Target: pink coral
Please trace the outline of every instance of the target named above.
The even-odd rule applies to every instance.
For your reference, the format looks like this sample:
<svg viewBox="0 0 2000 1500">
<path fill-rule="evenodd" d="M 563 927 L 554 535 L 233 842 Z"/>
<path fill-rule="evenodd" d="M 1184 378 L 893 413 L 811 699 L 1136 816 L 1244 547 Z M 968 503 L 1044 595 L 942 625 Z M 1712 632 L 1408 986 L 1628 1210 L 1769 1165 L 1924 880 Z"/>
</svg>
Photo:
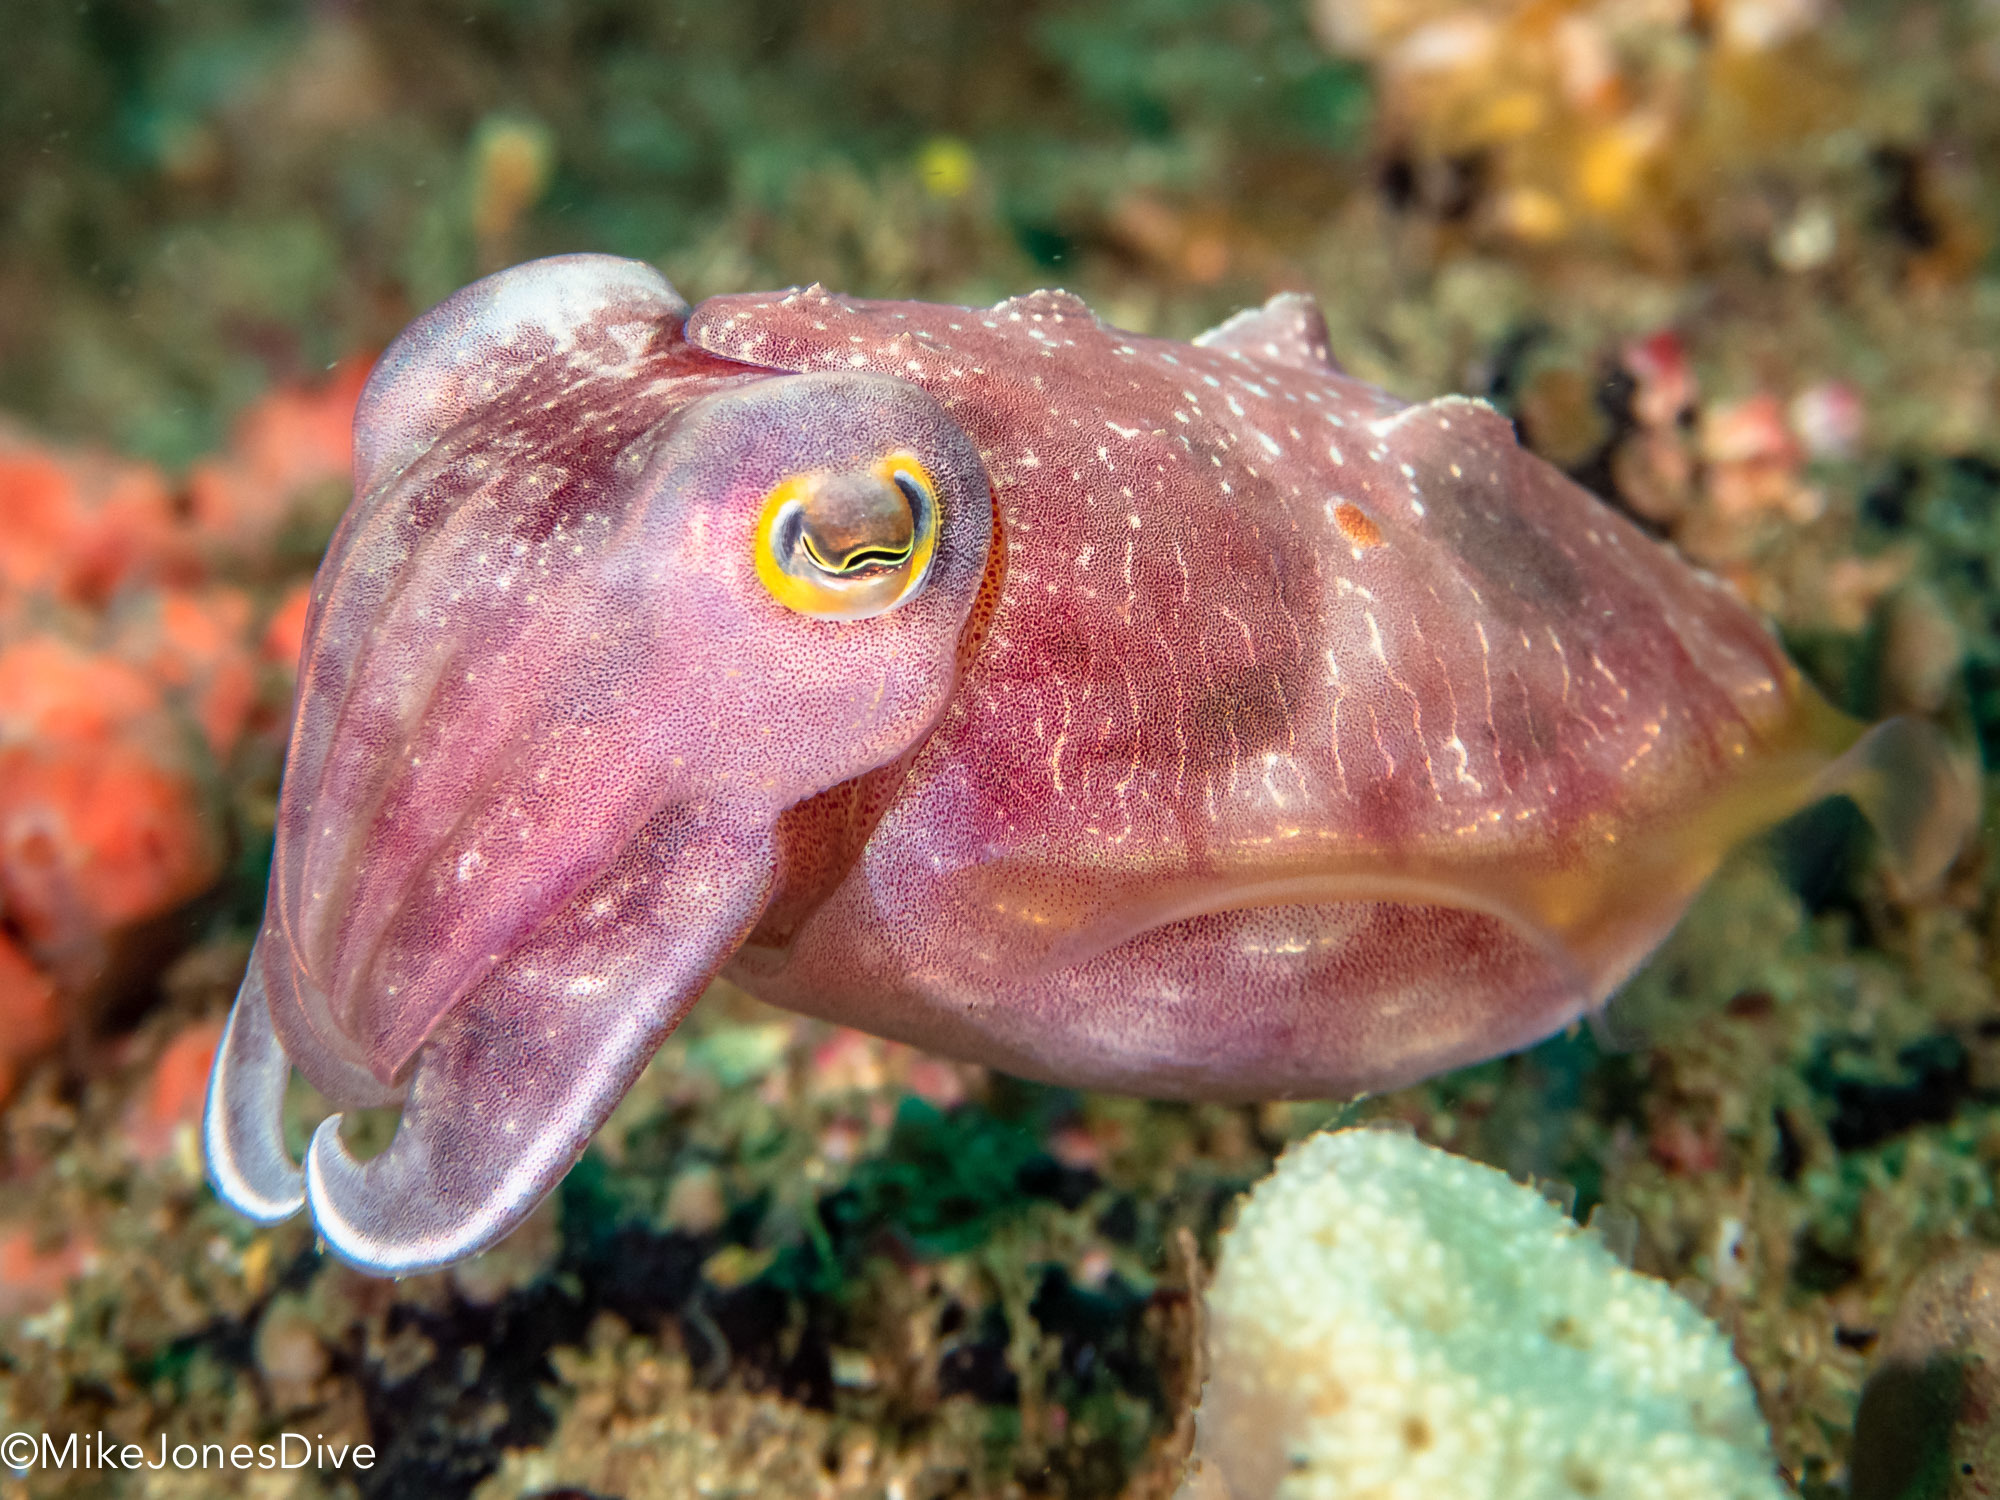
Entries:
<svg viewBox="0 0 2000 1500">
<path fill-rule="evenodd" d="M 365 359 L 342 362 L 326 384 L 312 389 L 280 388 L 255 405 L 238 421 L 228 452 L 196 464 L 188 476 L 187 494 L 194 525 L 209 543 L 239 557 L 256 558 L 268 553 L 308 492 L 316 487 L 336 490 L 335 510 L 345 499 L 344 488 L 350 474 L 353 412 L 371 361 Z"/>
<path fill-rule="evenodd" d="M 28 597 L 45 596 L 67 603 L 98 605 L 125 586 L 163 576 L 183 576 L 193 568 L 191 538 L 174 513 L 173 496 L 163 476 L 151 466 L 93 454 L 68 454 L 37 447 L 17 432 L 0 430 L 0 512 L 7 516 L 6 534 L 0 541 L 0 604 L 18 604 Z"/>
<path fill-rule="evenodd" d="M 161 691 L 137 667 L 50 636 L 32 637 L 0 652 L 0 893 L 12 921 L 36 949 L 73 953 L 97 935 L 168 909 L 205 888 L 220 871 L 221 835 L 203 802 L 193 764 L 179 748 Z"/>
<path fill-rule="evenodd" d="M 251 598 L 240 589 L 222 586 L 203 589 L 165 589 L 140 600 L 119 640 L 120 654 L 144 669 L 156 681 L 178 694 L 217 760 L 226 758 L 242 736 L 257 695 Z"/>
<path fill-rule="evenodd" d="M 61 1020 L 53 982 L 36 967 L 16 943 L 0 933 L 0 1099 L 7 1098 L 15 1085 L 18 1066 L 52 1047 L 61 1037 Z"/>
<path fill-rule="evenodd" d="M 230 450 L 197 465 L 182 488 L 151 464 L 42 445 L 16 430 L 0 429 L 0 636 L 0 1100 L 11 1091 L 19 1068 L 55 1044 L 70 1010 L 105 981 L 105 958 L 118 934 L 194 898 L 218 879 L 230 839 L 222 787 L 235 756 L 261 734 L 265 760 L 272 759 L 307 605 L 302 581 L 271 601 L 257 597 L 286 528 L 314 520 L 313 496 L 343 494 L 350 469 L 351 412 L 367 362 L 357 361 L 314 389 L 279 388 L 239 421 Z"/>
<path fill-rule="evenodd" d="M 176 1149 L 181 1138 L 192 1142 L 192 1132 L 198 1127 L 212 1061 L 223 1029 L 219 1020 L 211 1019 L 196 1023 L 176 1035 L 157 1059 L 145 1089 L 129 1108 L 123 1125 L 128 1148 L 142 1160 L 160 1160 Z"/>
</svg>

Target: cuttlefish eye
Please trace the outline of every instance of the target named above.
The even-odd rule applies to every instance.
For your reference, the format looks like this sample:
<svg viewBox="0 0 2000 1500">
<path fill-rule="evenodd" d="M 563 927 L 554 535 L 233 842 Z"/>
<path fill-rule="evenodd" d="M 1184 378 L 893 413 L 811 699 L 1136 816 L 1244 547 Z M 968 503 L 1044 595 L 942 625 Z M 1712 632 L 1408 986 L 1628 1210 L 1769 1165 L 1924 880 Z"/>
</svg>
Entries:
<svg viewBox="0 0 2000 1500">
<path fill-rule="evenodd" d="M 755 533 L 755 562 L 758 576 L 772 596 L 793 611 L 835 619 L 860 619 L 895 608 L 921 588 L 936 550 L 941 508 L 935 483 L 921 462 L 908 452 L 894 452 L 867 468 L 809 472 L 786 477 L 765 496 Z"/>
</svg>

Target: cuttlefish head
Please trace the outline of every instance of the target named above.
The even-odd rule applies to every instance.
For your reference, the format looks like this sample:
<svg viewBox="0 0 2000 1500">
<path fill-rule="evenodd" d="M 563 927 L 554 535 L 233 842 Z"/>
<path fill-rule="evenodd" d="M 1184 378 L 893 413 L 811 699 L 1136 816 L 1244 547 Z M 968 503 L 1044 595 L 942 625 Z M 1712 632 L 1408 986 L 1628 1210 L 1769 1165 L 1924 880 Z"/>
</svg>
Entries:
<svg viewBox="0 0 2000 1500">
<path fill-rule="evenodd" d="M 522 266 L 467 289 L 414 324 L 383 357 L 356 412 L 357 496 L 318 575 L 304 650 L 265 921 L 213 1073 L 205 1132 L 211 1177 L 224 1199 L 265 1222 L 307 1206 L 330 1249 L 363 1269 L 394 1274 L 450 1262 L 498 1240 L 560 1179 L 652 1053 L 770 902 L 778 865 L 774 832 L 787 809 L 902 756 L 926 736 L 954 692 L 959 640 L 986 567 L 993 523 L 989 483 L 974 446 L 932 399 L 905 381 L 865 374 L 784 375 L 698 353 L 680 338 L 687 307 L 654 272 L 610 257 L 576 256 Z M 281 1100 L 294 1065 L 341 1109 L 401 1103 L 401 1121 L 386 1151 L 358 1161 L 329 1117 L 296 1165 L 282 1137 Z"/>
</svg>

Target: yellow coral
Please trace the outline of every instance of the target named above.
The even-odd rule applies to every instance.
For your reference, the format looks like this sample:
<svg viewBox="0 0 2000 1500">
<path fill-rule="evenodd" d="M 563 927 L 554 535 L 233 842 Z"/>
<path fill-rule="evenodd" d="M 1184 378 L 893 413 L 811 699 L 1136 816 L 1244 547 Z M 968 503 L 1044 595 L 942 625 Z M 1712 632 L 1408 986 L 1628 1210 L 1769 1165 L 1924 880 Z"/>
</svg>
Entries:
<svg viewBox="0 0 2000 1500">
<path fill-rule="evenodd" d="M 1328 49 L 1369 62 L 1376 72 L 1385 144 L 1423 160 L 1482 163 L 1479 221 L 1488 231 L 1525 243 L 1548 243 L 1595 230 L 1647 248 L 1669 245 L 1714 202 L 1715 171 L 1764 159 L 1841 113 L 1843 80 L 1812 40 L 1824 8 L 1821 0 L 1315 0 L 1314 27 Z"/>
</svg>

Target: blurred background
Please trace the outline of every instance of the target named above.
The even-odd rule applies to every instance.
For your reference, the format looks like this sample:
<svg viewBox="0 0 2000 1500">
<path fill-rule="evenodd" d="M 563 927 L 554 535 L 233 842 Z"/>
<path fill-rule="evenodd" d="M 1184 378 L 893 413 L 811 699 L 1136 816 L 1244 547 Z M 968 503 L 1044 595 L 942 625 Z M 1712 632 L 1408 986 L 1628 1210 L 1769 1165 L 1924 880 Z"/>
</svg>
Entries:
<svg viewBox="0 0 2000 1500">
<path fill-rule="evenodd" d="M 718 994 L 704 1002 L 549 1212 L 473 1267 L 389 1287 L 324 1264 L 300 1225 L 254 1232 L 201 1186 L 194 1132 L 206 1067 L 258 913 L 307 579 L 346 497 L 350 411 L 371 359 L 408 319 L 478 274 L 554 251 L 604 250 L 656 263 L 688 298 L 816 281 L 851 293 L 975 303 L 1060 284 L 1119 326 L 1184 338 L 1283 288 L 1318 294 L 1345 367 L 1410 399 L 1459 390 L 1493 399 L 1531 446 L 1744 593 L 1833 698 L 1861 716 L 1913 709 L 2000 755 L 2000 4 L 1993 0 L 687 0 L 293 0 L 10 0 L 0 100 L 0 1095 L 0 1412 L 8 1426 L 222 1435 L 301 1426 L 379 1445 L 371 1474 L 298 1473 L 258 1495 L 685 1495 L 706 1475 L 758 1494 L 1167 1494 L 1188 1391 L 1189 1282 L 1234 1194 L 1330 1107 L 1183 1108 L 1033 1089 Z M 1851 813 L 1831 807 L 1737 861 L 1604 1027 L 1358 1109 L 1634 1217 L 1640 1267 L 1682 1282 L 1735 1336 L 1802 1494 L 1843 1495 L 1854 1409 L 1874 1346 L 1914 1276 L 1954 1248 L 2000 1238 L 2000 1022 L 1992 955 L 2000 914 L 1983 847 L 1922 901 L 1888 888 Z M 0 1476 L 0 1494 L 124 1494 L 105 1476 Z M 1935 1439 L 1956 1454 L 1997 1438 L 1974 1422 Z"/>
</svg>

